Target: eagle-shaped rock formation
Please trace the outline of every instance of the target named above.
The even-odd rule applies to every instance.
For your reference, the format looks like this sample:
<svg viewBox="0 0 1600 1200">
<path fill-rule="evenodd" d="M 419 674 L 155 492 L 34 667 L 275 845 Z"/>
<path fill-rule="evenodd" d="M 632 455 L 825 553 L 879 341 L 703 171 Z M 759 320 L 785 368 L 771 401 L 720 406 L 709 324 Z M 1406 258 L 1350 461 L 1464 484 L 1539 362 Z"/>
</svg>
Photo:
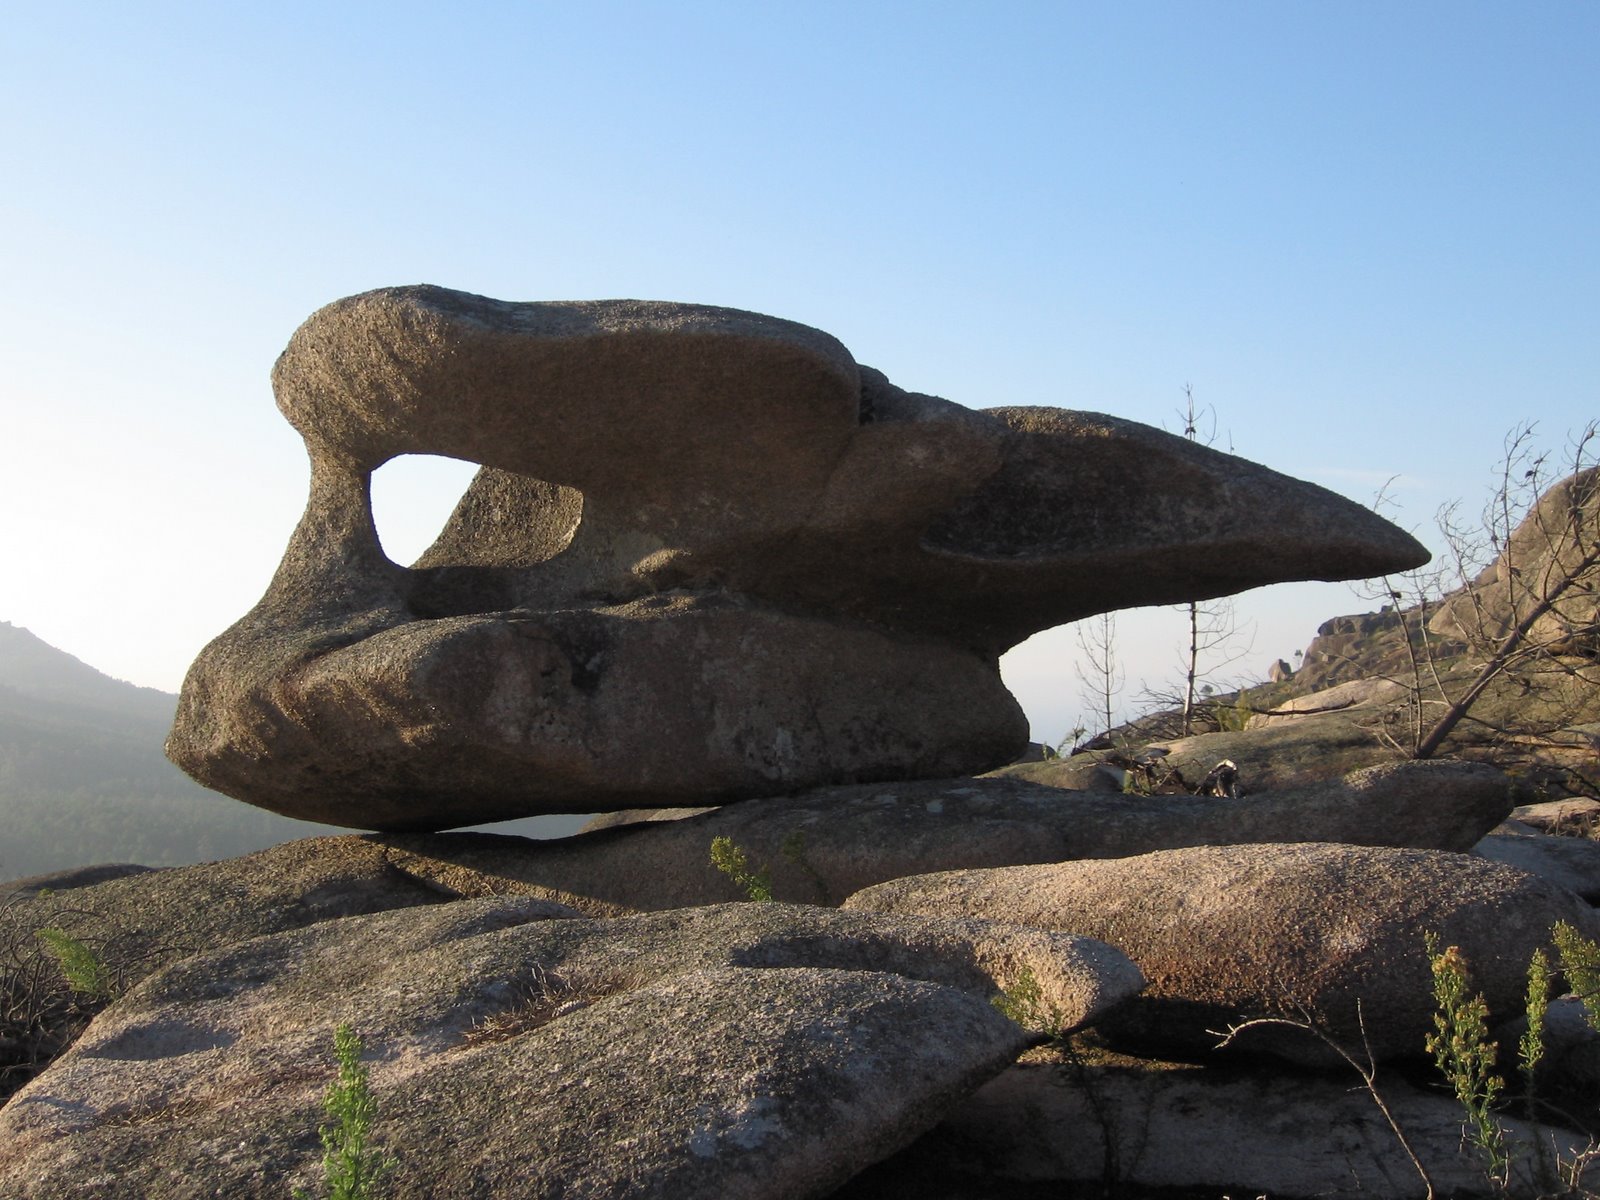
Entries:
<svg viewBox="0 0 1600 1200">
<path fill-rule="evenodd" d="M 184 684 L 168 756 L 205 785 L 286 815 L 368 829 L 435 829 L 542 813 L 703 804 L 828 784 L 977 773 L 1009 761 L 1025 746 L 1027 723 L 997 674 L 998 655 L 1036 631 L 1110 609 L 1208 598 L 1282 580 L 1360 578 L 1421 564 L 1427 552 L 1406 534 L 1334 493 L 1151 428 L 1101 415 L 1032 406 L 972 411 L 937 397 L 904 392 L 818 329 L 739 310 L 659 302 L 508 303 L 426 285 L 366 292 L 320 309 L 295 333 L 272 374 L 279 407 L 305 440 L 311 462 L 310 502 L 265 597 L 199 655 Z M 409 568 L 389 561 L 378 543 L 368 494 L 371 471 L 402 453 L 442 454 L 482 465 L 436 542 Z"/>
</svg>

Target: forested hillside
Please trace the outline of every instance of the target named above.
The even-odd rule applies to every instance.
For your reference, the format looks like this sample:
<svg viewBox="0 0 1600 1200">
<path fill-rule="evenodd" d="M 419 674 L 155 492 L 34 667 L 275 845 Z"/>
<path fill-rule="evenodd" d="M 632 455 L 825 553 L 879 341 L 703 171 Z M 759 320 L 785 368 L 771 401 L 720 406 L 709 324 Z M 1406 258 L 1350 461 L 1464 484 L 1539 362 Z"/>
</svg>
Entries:
<svg viewBox="0 0 1600 1200">
<path fill-rule="evenodd" d="M 12 878 L 96 862 L 131 861 L 159 867 L 240 854 L 285 840 L 328 830 L 255 809 L 198 786 L 165 759 L 161 747 L 177 701 L 174 695 L 113 680 L 17 626 L 0 622 L 0 878 Z"/>
<path fill-rule="evenodd" d="M 297 838 L 350 831 L 281 817 L 201 787 L 166 760 L 162 747 L 178 701 L 176 695 L 115 680 L 19 627 L 0 620 L 0 881 L 102 862 L 135 862 L 151 866 L 168 866 L 235 856 Z M 541 817 L 495 825 L 493 830 L 535 837 L 563 836 L 578 831 L 587 815 Z"/>
</svg>

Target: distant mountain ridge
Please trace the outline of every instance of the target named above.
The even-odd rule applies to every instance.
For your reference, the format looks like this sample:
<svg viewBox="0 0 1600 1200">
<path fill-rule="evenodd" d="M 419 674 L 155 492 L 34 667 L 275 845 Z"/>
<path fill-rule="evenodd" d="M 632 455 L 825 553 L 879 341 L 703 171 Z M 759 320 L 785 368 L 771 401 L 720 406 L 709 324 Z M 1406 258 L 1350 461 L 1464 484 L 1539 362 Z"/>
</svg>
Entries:
<svg viewBox="0 0 1600 1200">
<path fill-rule="evenodd" d="M 0 801 L 28 795 L 94 792 L 111 781 L 124 794 L 134 797 L 202 791 L 166 760 L 161 748 L 176 707 L 177 696 L 113 679 L 73 656 L 50 645 L 23 627 L 0 621 Z M 0 840 L 0 856 L 5 852 L 5 842 L 17 836 L 13 830 Z"/>
<path fill-rule="evenodd" d="M 149 866 L 169 866 L 242 855 L 288 840 L 350 831 L 279 816 L 202 787 L 168 761 L 162 749 L 177 706 L 177 695 L 113 679 L 20 626 L 0 620 L 0 881 L 102 863 L 134 862 Z M 576 833 L 588 818 L 581 815 L 539 817 L 497 824 L 493 831 L 535 837 L 557 837 Z"/>
<path fill-rule="evenodd" d="M 167 760 L 162 748 L 177 705 L 178 696 L 114 679 L 20 627 L 0 620 L 0 879 L 22 877 L 100 862 L 131 861 L 159 867 L 245 853 L 292 838 L 330 832 L 326 827 L 295 821 L 244 805 L 198 785 Z"/>
<path fill-rule="evenodd" d="M 49 645 L 26 628 L 0 620 L 0 686 L 24 697 L 69 704 L 127 715 L 138 714 L 170 722 L 176 707 L 176 695 L 114 679 L 66 652 Z"/>
</svg>

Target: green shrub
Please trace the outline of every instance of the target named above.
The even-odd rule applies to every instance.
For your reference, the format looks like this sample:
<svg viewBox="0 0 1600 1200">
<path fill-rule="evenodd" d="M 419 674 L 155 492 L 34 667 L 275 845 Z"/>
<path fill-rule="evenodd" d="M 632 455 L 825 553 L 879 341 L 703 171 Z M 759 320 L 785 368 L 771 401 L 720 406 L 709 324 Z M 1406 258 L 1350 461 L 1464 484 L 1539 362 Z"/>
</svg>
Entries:
<svg viewBox="0 0 1600 1200">
<path fill-rule="evenodd" d="M 1576 929 L 1566 922 L 1559 922 L 1551 933 L 1559 954 L 1561 969 L 1574 993 L 1583 1004 L 1591 1026 L 1600 1030 L 1600 947 L 1579 935 Z"/>
<path fill-rule="evenodd" d="M 57 961 L 68 984 L 74 991 L 96 1000 L 108 1000 L 114 997 L 117 987 L 113 973 L 100 957 L 85 943 L 56 926 L 38 930 L 36 935 Z"/>
<path fill-rule="evenodd" d="M 395 1165 L 395 1160 L 370 1145 L 371 1130 L 377 1107 L 370 1090 L 367 1071 L 361 1060 L 363 1042 L 348 1023 L 339 1025 L 334 1037 L 338 1076 L 325 1095 L 324 1108 L 329 1119 L 319 1130 L 324 1151 L 323 1168 L 328 1200 L 373 1200 L 377 1193 L 373 1189 Z M 311 1200 L 309 1193 L 296 1189 L 295 1200 Z"/>
<path fill-rule="evenodd" d="M 1533 1146 L 1512 1146 L 1493 1112 L 1505 1085 L 1493 1069 L 1499 1050 L 1487 1033 L 1487 1007 L 1481 994 L 1472 992 L 1466 960 L 1457 946 L 1440 951 L 1437 937 L 1429 933 L 1425 940 L 1434 978 L 1435 1034 L 1426 1039 L 1428 1048 L 1466 1115 L 1465 1138 L 1482 1155 L 1488 1180 L 1499 1190 L 1510 1195 L 1514 1165 L 1519 1157 L 1531 1151 L 1530 1175 L 1540 1195 L 1594 1195 L 1581 1187 L 1584 1171 L 1600 1154 L 1594 1143 L 1574 1158 L 1565 1159 L 1537 1140 Z M 1535 1120 L 1540 1102 L 1536 1092 L 1537 1071 L 1547 1051 L 1544 1039 L 1546 1013 L 1556 972 L 1542 947 L 1529 962 L 1525 1000 L 1526 1028 L 1519 1041 L 1517 1059 L 1524 1090 L 1522 1110 L 1529 1121 Z M 1600 948 L 1564 921 L 1552 929 L 1561 971 L 1584 1003 L 1590 1026 L 1600 1030 Z"/>
<path fill-rule="evenodd" d="M 768 902 L 773 901 L 770 872 L 766 865 L 758 871 L 750 872 L 746 853 L 728 837 L 720 836 L 713 839 L 710 849 L 710 858 L 712 865 L 746 893 L 749 901 Z"/>
<path fill-rule="evenodd" d="M 1525 1110 L 1528 1119 L 1534 1119 L 1535 1076 L 1545 1051 L 1543 1036 L 1552 980 L 1552 970 L 1544 948 L 1539 948 L 1529 962 L 1525 1009 L 1527 1026 L 1519 1041 L 1518 1054 L 1519 1069 L 1524 1086 Z"/>
<path fill-rule="evenodd" d="M 1062 1042 L 1065 1032 L 1066 1018 L 1060 1009 L 1044 1002 L 1041 988 L 1031 968 L 1024 966 L 1019 972 L 1014 983 L 1000 994 L 992 998 L 991 1003 L 1006 1017 L 1026 1029 L 1044 1034 L 1054 1042 Z"/>
<path fill-rule="evenodd" d="M 1467 963 L 1460 949 L 1453 945 L 1440 952 L 1436 935 L 1429 933 L 1425 943 L 1432 967 L 1435 1033 L 1427 1037 L 1426 1046 L 1441 1073 L 1450 1084 L 1466 1118 L 1466 1138 L 1484 1157 L 1487 1176 L 1502 1187 L 1508 1179 L 1510 1162 L 1504 1131 L 1494 1116 L 1494 1107 L 1505 1085 L 1494 1069 L 1498 1045 L 1489 1039 L 1487 1026 L 1488 1008 L 1482 995 L 1471 991 Z"/>
</svg>

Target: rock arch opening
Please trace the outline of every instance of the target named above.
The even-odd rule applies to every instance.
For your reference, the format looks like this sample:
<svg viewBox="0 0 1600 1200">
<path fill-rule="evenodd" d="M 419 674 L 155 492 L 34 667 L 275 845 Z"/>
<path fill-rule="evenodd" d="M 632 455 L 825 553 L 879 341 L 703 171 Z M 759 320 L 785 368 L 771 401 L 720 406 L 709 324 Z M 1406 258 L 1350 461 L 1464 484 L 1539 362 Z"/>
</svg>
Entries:
<svg viewBox="0 0 1600 1200">
<path fill-rule="evenodd" d="M 385 555 L 397 564 L 408 565 L 419 559 L 438 537 L 478 469 L 478 464 L 436 455 L 410 454 L 397 457 L 380 466 L 372 475 L 371 496 L 374 524 Z"/>
</svg>

